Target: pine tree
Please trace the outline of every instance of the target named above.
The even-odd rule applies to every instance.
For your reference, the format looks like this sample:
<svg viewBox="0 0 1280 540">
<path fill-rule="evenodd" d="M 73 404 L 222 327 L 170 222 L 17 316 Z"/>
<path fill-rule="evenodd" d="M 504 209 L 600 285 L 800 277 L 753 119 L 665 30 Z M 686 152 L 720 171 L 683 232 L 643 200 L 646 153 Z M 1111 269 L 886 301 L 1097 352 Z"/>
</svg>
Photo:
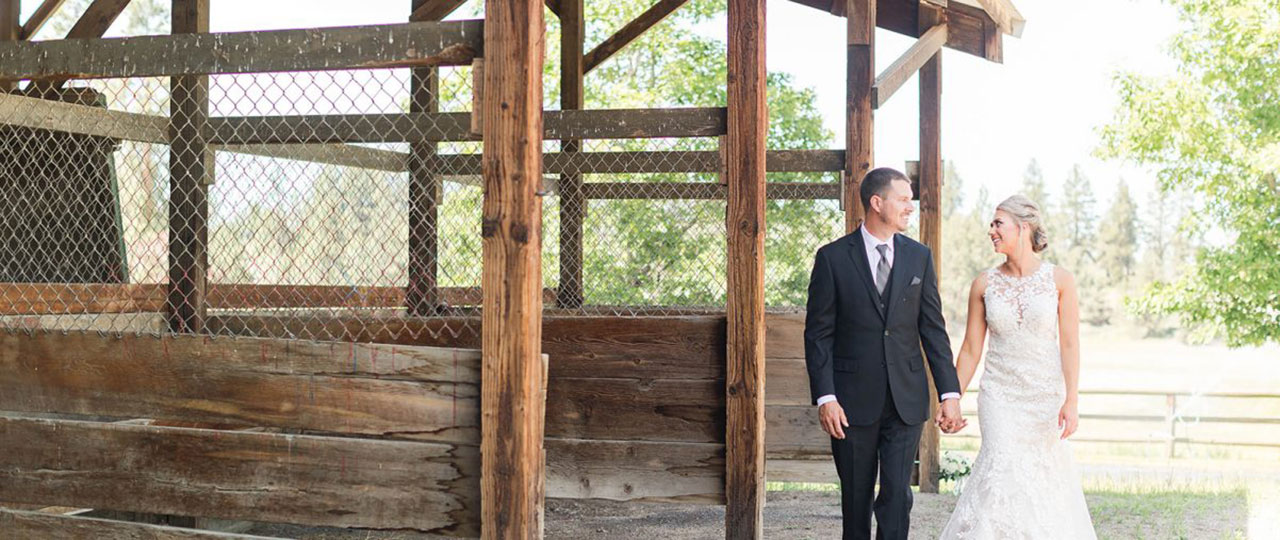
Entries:
<svg viewBox="0 0 1280 540">
<path fill-rule="evenodd" d="M 1122 179 L 1118 184 L 1116 193 L 1110 208 L 1103 217 L 1099 235 L 1099 260 L 1100 266 L 1111 281 L 1121 285 L 1127 282 L 1134 269 L 1138 235 L 1137 218 L 1137 211 L 1126 183 Z"/>
</svg>

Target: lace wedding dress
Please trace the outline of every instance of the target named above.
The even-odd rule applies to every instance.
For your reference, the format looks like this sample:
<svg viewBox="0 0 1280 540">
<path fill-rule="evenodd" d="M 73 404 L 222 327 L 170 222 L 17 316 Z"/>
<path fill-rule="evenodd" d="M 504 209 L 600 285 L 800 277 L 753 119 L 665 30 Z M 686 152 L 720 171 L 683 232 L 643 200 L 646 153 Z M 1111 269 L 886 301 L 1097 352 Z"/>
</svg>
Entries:
<svg viewBox="0 0 1280 540">
<path fill-rule="evenodd" d="M 1051 264 L 1044 261 L 1036 272 L 1024 277 L 1009 277 L 993 268 L 987 272 L 987 286 L 984 297 L 990 339 L 979 394 L 979 422 L 982 440 L 974 466 L 941 539 L 1096 539 L 1068 442 L 1060 439 L 1057 417 L 1066 397 L 1058 340 L 1058 297 Z"/>
</svg>

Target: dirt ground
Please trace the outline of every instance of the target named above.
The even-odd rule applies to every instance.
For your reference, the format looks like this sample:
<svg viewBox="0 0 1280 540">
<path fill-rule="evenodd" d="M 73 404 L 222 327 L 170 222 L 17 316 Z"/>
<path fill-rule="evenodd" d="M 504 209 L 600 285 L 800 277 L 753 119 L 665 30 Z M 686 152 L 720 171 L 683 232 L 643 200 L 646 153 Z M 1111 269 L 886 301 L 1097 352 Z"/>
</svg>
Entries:
<svg viewBox="0 0 1280 540">
<path fill-rule="evenodd" d="M 1149 494 L 1143 495 L 1092 493 L 1087 499 L 1100 539 L 1168 538 L 1227 539 L 1265 536 L 1248 535 L 1249 503 L 1245 494 L 1227 492 L 1198 496 Z M 629 504 L 599 501 L 548 500 L 545 517 L 545 538 L 572 540 L 601 539 L 619 540 L 714 539 L 724 538 L 724 507 L 671 504 Z M 833 492 L 798 491 L 769 492 L 764 518 L 764 537 L 771 539 L 819 540 L 839 538 L 841 529 L 837 494 Z M 955 496 L 950 494 L 917 494 L 912 514 L 911 540 L 938 538 L 955 502 Z M 248 533 L 314 540 L 360 539 L 413 540 L 438 537 L 417 534 L 327 530 L 272 525 L 255 527 Z"/>
</svg>

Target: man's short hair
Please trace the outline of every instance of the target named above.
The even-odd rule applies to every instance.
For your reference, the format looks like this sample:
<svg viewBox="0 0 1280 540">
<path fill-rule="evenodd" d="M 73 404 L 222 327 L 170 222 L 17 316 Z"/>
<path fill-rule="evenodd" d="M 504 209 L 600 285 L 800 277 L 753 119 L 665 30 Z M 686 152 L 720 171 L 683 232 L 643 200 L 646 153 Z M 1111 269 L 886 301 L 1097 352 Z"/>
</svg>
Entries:
<svg viewBox="0 0 1280 540">
<path fill-rule="evenodd" d="M 895 169 L 887 167 L 881 167 L 869 171 L 862 180 L 859 194 L 865 212 L 871 210 L 870 200 L 873 195 L 878 195 L 886 199 L 891 182 L 899 180 L 910 182 L 909 178 L 903 173 Z"/>
</svg>

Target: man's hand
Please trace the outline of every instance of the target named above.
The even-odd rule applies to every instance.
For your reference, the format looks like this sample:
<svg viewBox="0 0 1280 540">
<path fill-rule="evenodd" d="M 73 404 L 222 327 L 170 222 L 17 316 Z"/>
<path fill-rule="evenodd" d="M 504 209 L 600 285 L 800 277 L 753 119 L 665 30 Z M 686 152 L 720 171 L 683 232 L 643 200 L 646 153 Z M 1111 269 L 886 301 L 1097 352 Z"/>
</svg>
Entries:
<svg viewBox="0 0 1280 540">
<path fill-rule="evenodd" d="M 944 433 L 951 434 L 957 433 L 967 425 L 967 421 L 962 416 L 959 404 L 959 399 L 944 399 L 940 406 L 940 415 L 936 422 Z"/>
<path fill-rule="evenodd" d="M 845 439 L 843 428 L 849 425 L 842 407 L 835 401 L 831 401 L 819 406 L 819 412 L 820 422 L 823 430 L 832 437 L 839 439 Z"/>
</svg>

